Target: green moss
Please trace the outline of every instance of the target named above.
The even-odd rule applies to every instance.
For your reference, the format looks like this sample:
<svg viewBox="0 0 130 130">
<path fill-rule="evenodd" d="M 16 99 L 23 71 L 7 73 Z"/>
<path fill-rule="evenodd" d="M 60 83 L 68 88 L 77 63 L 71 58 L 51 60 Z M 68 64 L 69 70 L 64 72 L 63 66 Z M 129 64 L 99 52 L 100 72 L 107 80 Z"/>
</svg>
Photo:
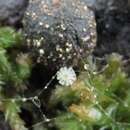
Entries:
<svg viewBox="0 0 130 130">
<path fill-rule="evenodd" d="M 11 98 L 20 97 L 20 94 L 19 96 L 18 91 L 20 91 L 24 89 L 23 86 L 25 86 L 25 81 L 29 76 L 31 68 L 30 66 L 31 66 L 29 62 L 28 62 L 29 57 L 26 55 L 25 54 L 21 55 L 20 56 L 21 52 L 16 53 L 16 54 L 12 59 L 12 52 L 8 53 L 8 49 L 13 49 L 14 52 L 16 47 L 16 50 L 18 46 L 20 47 L 22 43 L 22 34 L 19 32 L 17 32 L 13 29 L 9 27 L 2 27 L 4 28 L 0 28 L 0 100 L 2 101 L 0 105 L 0 110 L 4 112 L 6 121 L 9 121 L 9 123 L 11 126 L 13 130 L 27 130 L 24 125 L 25 124 L 23 120 L 21 119 L 19 115 L 20 109 L 20 105 L 13 100 L 8 99 Z"/>
<path fill-rule="evenodd" d="M 99 71 L 93 73 L 89 67 L 88 66 L 88 71 L 84 71 L 79 74 L 78 81 L 77 81 L 70 87 L 65 87 L 61 86 L 57 87 L 52 95 L 54 103 L 62 102 L 62 103 L 66 102 L 66 98 L 70 105 L 66 104 L 65 109 L 68 114 L 72 113 L 75 115 L 75 119 L 81 122 L 80 123 L 76 128 L 76 123 L 75 125 L 69 125 L 73 122 L 68 120 L 68 124 L 62 124 L 59 128 L 60 121 L 62 120 L 57 121 L 57 126 L 59 130 L 65 130 L 63 129 L 72 130 L 81 130 L 83 129 L 79 127 L 83 122 L 86 130 L 88 125 L 91 127 L 87 129 L 89 130 L 108 130 L 106 129 L 113 130 L 129 130 L 130 128 L 130 106 L 129 104 L 130 98 L 129 94 L 130 90 L 130 80 L 126 73 L 123 70 L 121 55 L 113 54 L 108 57 L 107 67 L 101 71 L 97 72 Z M 73 93 L 77 93 L 78 100 L 74 102 L 73 98 L 77 99 L 73 96 Z M 98 117 L 99 117 L 100 114 L 100 121 Z M 70 94 L 69 96 L 66 94 Z M 67 125 L 67 128 L 63 128 L 66 127 Z M 63 91 L 58 91 L 61 90 Z"/>
</svg>

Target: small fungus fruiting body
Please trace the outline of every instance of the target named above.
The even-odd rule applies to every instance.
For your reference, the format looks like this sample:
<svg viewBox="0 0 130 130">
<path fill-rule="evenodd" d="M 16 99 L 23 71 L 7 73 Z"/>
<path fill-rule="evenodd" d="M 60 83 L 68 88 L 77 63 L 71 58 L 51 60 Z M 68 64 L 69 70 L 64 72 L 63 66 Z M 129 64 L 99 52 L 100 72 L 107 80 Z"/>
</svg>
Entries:
<svg viewBox="0 0 130 130">
<path fill-rule="evenodd" d="M 66 68 L 68 67 L 62 67 L 62 69 L 61 67 L 57 73 L 57 79 L 61 85 L 65 86 L 69 86 L 73 84 L 74 82 L 75 80 L 76 82 L 76 74 L 72 67 Z"/>
</svg>

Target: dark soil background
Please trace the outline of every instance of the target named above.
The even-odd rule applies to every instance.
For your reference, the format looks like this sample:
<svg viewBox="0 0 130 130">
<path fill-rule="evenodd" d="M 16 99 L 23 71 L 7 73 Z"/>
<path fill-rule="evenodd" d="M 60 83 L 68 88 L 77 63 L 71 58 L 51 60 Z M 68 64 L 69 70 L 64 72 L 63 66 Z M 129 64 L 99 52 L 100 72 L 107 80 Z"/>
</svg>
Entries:
<svg viewBox="0 0 130 130">
<path fill-rule="evenodd" d="M 113 52 L 117 52 L 123 55 L 125 59 L 130 57 L 130 1 L 128 0 L 84 0 L 93 11 L 94 11 L 96 20 L 97 28 L 97 45 L 93 53 L 95 56 L 102 57 Z M 28 0 L 0 0 L 0 25 L 2 26 L 9 25 L 14 27 L 18 29 L 18 28 L 22 28 L 22 18 L 28 4 Z M 7 123 L 5 123 L 3 119 L 3 116 L 0 112 L 0 130 L 10 130 L 10 129 Z M 33 69 L 33 75 L 38 71 L 36 67 L 34 71 Z M 36 84 L 40 82 L 35 81 L 34 80 L 32 75 L 32 79 Z M 40 78 L 43 79 L 42 73 L 41 76 Z M 49 79 L 50 79 L 51 76 L 49 74 Z M 45 82 L 48 81 L 48 79 L 47 78 Z M 43 84 L 43 80 L 41 80 Z"/>
</svg>

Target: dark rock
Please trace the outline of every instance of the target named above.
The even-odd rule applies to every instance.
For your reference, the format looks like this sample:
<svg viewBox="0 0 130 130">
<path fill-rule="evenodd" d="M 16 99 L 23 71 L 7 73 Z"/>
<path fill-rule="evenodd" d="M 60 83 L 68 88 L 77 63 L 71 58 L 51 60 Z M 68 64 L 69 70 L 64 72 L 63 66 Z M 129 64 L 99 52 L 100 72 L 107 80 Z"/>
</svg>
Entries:
<svg viewBox="0 0 130 130">
<path fill-rule="evenodd" d="M 11 130 L 10 126 L 9 125 L 5 120 L 4 116 L 2 112 L 0 112 L 0 130 Z"/>
<path fill-rule="evenodd" d="M 116 52 L 121 54 L 127 57 L 128 55 L 130 58 L 130 48 L 128 36 L 127 32 L 129 32 L 130 30 L 130 14 L 128 2 L 127 0 L 105 0 L 98 0 L 94 3 L 93 7 L 95 10 L 97 25 L 97 34 L 98 34 L 97 46 L 95 49 L 94 54 L 97 56 L 102 56 L 109 53 Z"/>
<path fill-rule="evenodd" d="M 25 11 L 28 4 L 28 0 L 0 0 L 0 25 L 11 25 L 15 26 L 15 25 L 19 24 L 23 16 Z"/>
<path fill-rule="evenodd" d="M 104 9 L 109 11 L 113 10 L 117 10 L 122 11 L 126 9 L 128 2 L 127 0 L 108 0 L 110 1 L 106 0 L 97 0 L 96 4 L 97 2 L 96 6 L 96 10 L 99 10 Z"/>
<path fill-rule="evenodd" d="M 117 48 L 118 53 L 119 53 L 123 55 L 127 58 L 127 57 L 130 58 L 130 35 L 129 37 L 130 31 L 130 23 L 128 24 L 126 24 L 118 34 L 118 36 L 116 38 L 115 43 L 117 44 L 114 44 L 118 47 Z"/>
<path fill-rule="evenodd" d="M 35 0 L 31 0 L 24 19 L 24 30 L 26 37 L 28 46 L 33 49 L 32 54 L 32 55 L 36 56 L 36 62 L 42 63 L 46 66 L 51 67 L 51 69 L 58 68 L 61 66 L 66 65 L 76 65 L 81 57 L 82 58 L 83 58 L 90 53 L 93 49 L 96 43 L 96 27 L 95 18 L 92 10 L 90 10 L 84 0 Z"/>
<path fill-rule="evenodd" d="M 130 2 L 128 2 L 130 0 L 84 0 L 89 6 L 97 11 L 101 10 L 105 10 L 109 11 L 112 10 L 118 10 L 116 9 L 121 10 L 127 9 L 125 8 L 129 6 L 129 4 L 127 3 L 130 3 Z"/>
</svg>

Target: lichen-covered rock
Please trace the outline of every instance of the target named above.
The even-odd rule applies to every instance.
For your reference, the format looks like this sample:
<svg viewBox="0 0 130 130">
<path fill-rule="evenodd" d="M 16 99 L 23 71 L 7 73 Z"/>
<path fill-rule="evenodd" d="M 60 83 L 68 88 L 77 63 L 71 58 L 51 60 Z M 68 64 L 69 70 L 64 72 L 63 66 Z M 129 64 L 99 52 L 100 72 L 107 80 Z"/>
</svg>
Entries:
<svg viewBox="0 0 130 130">
<path fill-rule="evenodd" d="M 28 0 L 0 0 L 0 25 L 11 25 L 15 26 L 14 25 L 18 24 L 18 23 L 22 18 L 24 14 L 26 8 L 28 4 Z"/>
<path fill-rule="evenodd" d="M 82 58 L 83 58 L 92 51 L 95 46 L 96 42 L 96 25 L 94 16 L 93 11 L 88 8 L 86 3 L 82 0 L 31 0 L 24 19 L 24 30 L 27 41 L 28 46 L 34 51 L 32 51 L 37 60 L 35 60 L 39 63 L 42 63 L 47 66 L 51 66 L 53 68 L 59 68 L 60 66 L 67 65 L 76 65 L 81 57 Z"/>
</svg>

